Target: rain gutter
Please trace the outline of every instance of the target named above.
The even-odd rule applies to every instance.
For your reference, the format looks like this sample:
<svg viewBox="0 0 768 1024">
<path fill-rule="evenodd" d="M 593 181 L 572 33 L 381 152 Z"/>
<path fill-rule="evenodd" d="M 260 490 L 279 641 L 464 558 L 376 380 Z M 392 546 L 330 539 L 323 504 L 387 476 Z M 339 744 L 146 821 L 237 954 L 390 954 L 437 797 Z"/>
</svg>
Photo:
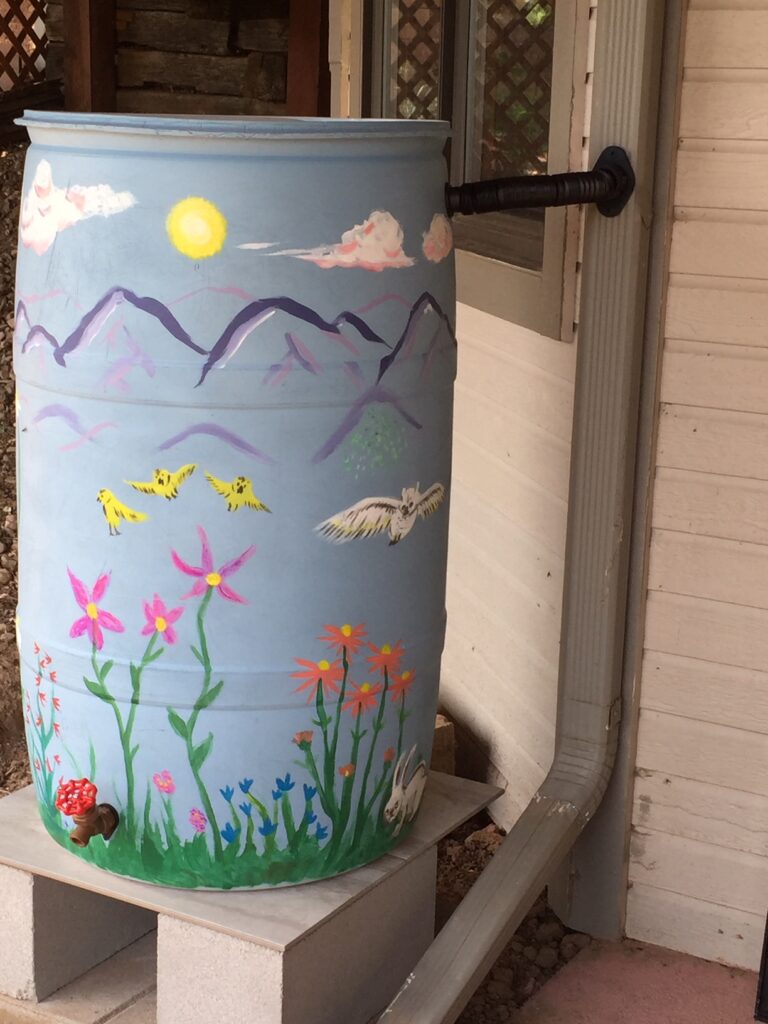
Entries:
<svg viewBox="0 0 768 1024">
<path fill-rule="evenodd" d="M 665 0 L 602 0 L 597 11 L 597 35 L 590 140 L 591 162 L 607 145 L 619 145 L 628 152 L 637 176 L 636 191 L 621 216 L 609 220 L 590 210 L 587 215 L 578 343 L 561 643 L 560 678 L 554 761 L 546 779 L 486 868 L 378 1021 L 382 1024 L 452 1024 L 600 804 L 613 769 L 618 738 L 637 429 L 652 210 L 658 102 Z"/>
</svg>

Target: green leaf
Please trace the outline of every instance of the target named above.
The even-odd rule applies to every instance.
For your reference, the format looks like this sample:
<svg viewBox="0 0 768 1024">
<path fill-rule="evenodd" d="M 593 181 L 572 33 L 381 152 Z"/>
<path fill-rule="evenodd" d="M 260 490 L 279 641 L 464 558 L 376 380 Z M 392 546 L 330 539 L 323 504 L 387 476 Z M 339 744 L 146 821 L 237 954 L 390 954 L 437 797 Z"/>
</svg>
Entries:
<svg viewBox="0 0 768 1024">
<path fill-rule="evenodd" d="M 90 692 L 101 700 L 107 700 L 107 695 L 104 686 L 99 682 L 91 680 L 86 677 L 83 677 L 85 685 Z"/>
<path fill-rule="evenodd" d="M 224 685 L 224 681 L 221 680 L 205 694 L 200 697 L 194 706 L 196 710 L 203 710 L 211 705 L 219 695 Z"/>
<path fill-rule="evenodd" d="M 135 703 L 139 692 L 141 678 L 139 670 L 134 664 L 130 664 L 129 668 L 131 681 L 133 698 L 134 698 L 133 702 Z"/>
<path fill-rule="evenodd" d="M 100 672 L 100 681 L 104 681 L 114 665 L 114 661 L 110 659 L 102 665 Z"/>
<path fill-rule="evenodd" d="M 209 755 L 213 744 L 213 734 L 209 733 L 208 737 L 201 743 L 197 747 L 193 748 L 190 760 L 191 767 L 195 772 L 199 770 Z"/>
<path fill-rule="evenodd" d="M 169 722 L 171 726 L 180 737 L 185 740 L 187 739 L 187 725 L 178 713 L 171 708 L 167 709 Z"/>
<path fill-rule="evenodd" d="M 165 650 L 164 646 L 159 648 L 150 654 L 149 657 L 145 658 L 145 664 L 149 664 L 161 657 Z"/>
<path fill-rule="evenodd" d="M 202 655 L 198 649 L 193 645 L 191 645 L 191 650 L 193 654 L 200 663 L 204 665 L 205 664 L 204 659 Z"/>
</svg>

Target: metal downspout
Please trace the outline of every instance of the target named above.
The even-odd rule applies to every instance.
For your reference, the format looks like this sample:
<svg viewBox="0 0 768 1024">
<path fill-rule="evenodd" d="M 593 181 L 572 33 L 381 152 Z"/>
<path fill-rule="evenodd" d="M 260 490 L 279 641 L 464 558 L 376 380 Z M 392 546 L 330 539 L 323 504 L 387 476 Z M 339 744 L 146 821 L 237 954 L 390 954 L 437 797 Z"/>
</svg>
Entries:
<svg viewBox="0 0 768 1024">
<path fill-rule="evenodd" d="M 623 215 L 611 221 L 591 212 L 584 253 L 582 303 L 577 364 L 561 646 L 560 679 L 554 761 L 547 778 L 488 865 L 379 1020 L 381 1024 L 452 1024 L 600 803 L 612 772 L 618 736 L 622 659 L 641 358 L 653 192 L 655 146 L 664 0 L 610 0 L 599 7 L 590 148 L 593 156 L 608 144 L 619 144 L 630 154 L 639 184 Z"/>
</svg>

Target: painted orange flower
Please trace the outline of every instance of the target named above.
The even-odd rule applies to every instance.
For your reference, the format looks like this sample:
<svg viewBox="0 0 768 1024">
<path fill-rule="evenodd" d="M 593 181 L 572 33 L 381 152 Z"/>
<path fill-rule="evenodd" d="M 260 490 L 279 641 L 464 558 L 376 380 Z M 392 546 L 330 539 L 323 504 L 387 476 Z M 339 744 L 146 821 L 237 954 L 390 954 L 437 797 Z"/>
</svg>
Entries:
<svg viewBox="0 0 768 1024">
<path fill-rule="evenodd" d="M 350 686 L 354 692 L 343 705 L 343 710 L 350 710 L 353 714 L 358 715 L 365 711 L 375 708 L 377 703 L 377 696 L 382 690 L 382 684 L 373 684 L 366 682 L 360 686 L 350 682 Z"/>
<path fill-rule="evenodd" d="M 384 763 L 389 763 L 393 761 L 395 757 L 395 747 L 389 747 L 384 751 L 383 758 Z"/>
<path fill-rule="evenodd" d="M 389 692 L 392 700 L 396 701 L 407 694 L 413 684 L 415 677 L 415 670 L 406 670 L 398 675 L 394 675 L 390 683 Z"/>
<path fill-rule="evenodd" d="M 313 730 L 305 730 L 303 731 L 297 732 L 293 738 L 293 742 L 302 749 L 306 749 L 311 745 L 313 737 Z"/>
<path fill-rule="evenodd" d="M 340 766 L 338 770 L 339 775 L 346 779 L 353 776 L 355 772 L 355 763 L 348 763 L 348 764 Z"/>
<path fill-rule="evenodd" d="M 324 695 L 328 697 L 339 692 L 338 682 L 343 678 L 343 672 L 339 660 L 329 662 L 325 659 L 315 662 L 299 658 L 295 658 L 296 663 L 304 667 L 303 669 L 292 673 L 292 677 L 304 680 L 293 692 L 309 690 L 308 704 L 315 698 L 318 686 L 322 686 Z"/>
<path fill-rule="evenodd" d="M 364 623 L 353 626 L 349 624 L 345 624 L 339 627 L 332 625 L 324 625 L 325 633 L 317 638 L 325 643 L 331 648 L 335 650 L 340 657 L 345 647 L 349 654 L 356 654 L 361 646 L 365 641 L 366 635 Z"/>
<path fill-rule="evenodd" d="M 402 644 L 399 640 L 395 645 L 385 644 L 380 647 L 370 644 L 368 645 L 374 653 L 368 659 L 371 671 L 379 671 L 383 673 L 386 670 L 391 674 L 398 671 L 401 660 L 405 652 Z"/>
</svg>

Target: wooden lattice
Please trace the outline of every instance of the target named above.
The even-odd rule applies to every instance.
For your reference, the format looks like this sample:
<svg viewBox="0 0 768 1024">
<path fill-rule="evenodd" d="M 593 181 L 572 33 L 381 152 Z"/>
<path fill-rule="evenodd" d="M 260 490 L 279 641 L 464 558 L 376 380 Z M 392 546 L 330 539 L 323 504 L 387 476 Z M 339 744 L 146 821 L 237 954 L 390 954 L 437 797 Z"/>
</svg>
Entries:
<svg viewBox="0 0 768 1024">
<path fill-rule="evenodd" d="M 473 178 L 493 178 L 514 175 L 546 172 L 548 144 L 552 59 L 554 35 L 554 0 L 476 0 L 475 49 L 473 104 L 470 113 L 470 163 Z"/>
<path fill-rule="evenodd" d="M 44 20 L 46 0 L 0 0 L 0 92 L 8 92 L 16 88 L 44 80 L 47 43 Z"/>
<path fill-rule="evenodd" d="M 436 118 L 440 116 L 439 103 L 439 88 L 442 32 L 443 0 L 397 0 L 392 6 L 392 35 L 391 70 L 393 116 L 405 118 Z"/>
</svg>

